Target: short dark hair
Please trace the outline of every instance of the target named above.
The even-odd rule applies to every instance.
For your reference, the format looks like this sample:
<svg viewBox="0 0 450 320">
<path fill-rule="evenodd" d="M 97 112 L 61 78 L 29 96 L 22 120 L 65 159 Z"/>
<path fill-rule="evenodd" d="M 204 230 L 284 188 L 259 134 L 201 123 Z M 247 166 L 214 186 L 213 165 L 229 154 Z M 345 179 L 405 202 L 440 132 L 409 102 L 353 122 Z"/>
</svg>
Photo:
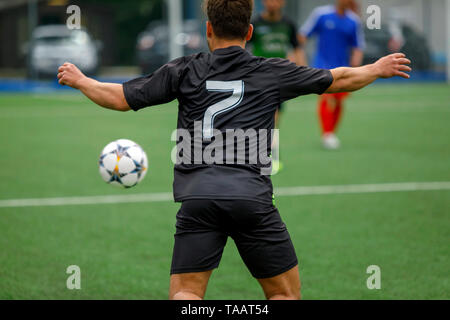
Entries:
<svg viewBox="0 0 450 320">
<path fill-rule="evenodd" d="M 212 25 L 214 32 L 217 37 L 230 40 L 237 39 L 245 39 L 249 29 L 253 8 L 253 0 L 204 0 L 204 8 L 208 17 L 208 19 Z"/>
</svg>

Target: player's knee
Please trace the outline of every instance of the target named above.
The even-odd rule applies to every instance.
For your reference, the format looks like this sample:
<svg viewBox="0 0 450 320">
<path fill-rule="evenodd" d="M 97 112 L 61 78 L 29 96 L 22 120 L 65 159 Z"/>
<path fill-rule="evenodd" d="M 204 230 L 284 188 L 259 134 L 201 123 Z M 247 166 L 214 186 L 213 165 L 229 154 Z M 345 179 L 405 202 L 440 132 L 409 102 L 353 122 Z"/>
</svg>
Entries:
<svg viewBox="0 0 450 320">
<path fill-rule="evenodd" d="M 171 300 L 200 300 L 204 299 L 197 294 L 187 290 L 178 290 L 180 291 L 172 292 L 170 293 L 169 298 Z"/>
<path fill-rule="evenodd" d="M 282 293 L 271 295 L 273 296 L 268 297 L 268 300 L 300 300 L 301 298 L 301 296 L 300 291 L 296 292 Z"/>
<path fill-rule="evenodd" d="M 281 288 L 268 294 L 267 297 L 268 300 L 300 300 L 301 298 L 301 291 L 300 284 L 292 286 L 290 286 L 285 288 Z"/>
<path fill-rule="evenodd" d="M 206 290 L 207 283 L 212 271 L 208 271 L 206 272 L 193 273 L 179 274 L 175 274 L 171 275 L 170 285 L 169 292 L 169 300 L 203 300 Z"/>
</svg>

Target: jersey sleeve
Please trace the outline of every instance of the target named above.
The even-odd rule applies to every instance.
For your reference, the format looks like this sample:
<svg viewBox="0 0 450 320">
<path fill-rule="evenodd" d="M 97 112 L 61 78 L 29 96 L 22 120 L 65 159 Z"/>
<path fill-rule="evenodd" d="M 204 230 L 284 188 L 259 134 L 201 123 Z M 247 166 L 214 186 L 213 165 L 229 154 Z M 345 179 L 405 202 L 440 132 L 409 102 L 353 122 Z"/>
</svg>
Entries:
<svg viewBox="0 0 450 320">
<path fill-rule="evenodd" d="M 174 60 L 166 64 L 153 73 L 147 76 L 137 78 L 124 83 L 123 82 L 123 87 L 125 98 L 130 108 L 136 111 L 145 107 L 167 103 L 172 101 L 177 98 L 180 76 L 184 68 L 185 62 L 185 58 L 183 57 Z"/>
<path fill-rule="evenodd" d="M 312 68 L 304 66 L 298 66 L 288 60 L 276 58 L 266 59 L 275 75 L 279 87 L 280 95 L 280 103 L 297 97 L 302 95 L 315 94 L 322 94 L 331 86 L 333 79 L 331 72 L 329 70 Z"/>
<path fill-rule="evenodd" d="M 318 31 L 319 27 L 319 22 L 321 15 L 319 8 L 314 9 L 307 19 L 300 29 L 299 32 L 304 36 L 308 38 Z"/>
<path fill-rule="evenodd" d="M 359 18 L 355 18 L 355 28 L 354 32 L 353 32 L 350 40 L 350 44 L 352 48 L 356 48 L 362 50 L 366 49 L 365 48 L 365 39 L 362 24 Z"/>
</svg>

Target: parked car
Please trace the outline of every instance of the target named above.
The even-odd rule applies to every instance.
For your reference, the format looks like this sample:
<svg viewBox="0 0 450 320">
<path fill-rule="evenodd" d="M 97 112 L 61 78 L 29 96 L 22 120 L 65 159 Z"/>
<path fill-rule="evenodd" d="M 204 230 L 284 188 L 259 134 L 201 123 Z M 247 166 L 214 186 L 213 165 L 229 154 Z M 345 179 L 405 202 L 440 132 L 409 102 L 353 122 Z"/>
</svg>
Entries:
<svg viewBox="0 0 450 320">
<path fill-rule="evenodd" d="M 33 32 L 31 41 L 28 46 L 28 75 L 33 78 L 48 77 L 53 77 L 56 75 L 58 66 L 67 61 L 75 64 L 79 67 L 81 71 L 89 75 L 93 75 L 97 72 L 99 65 L 99 52 L 101 48 L 100 42 L 94 40 L 85 29 L 78 29 L 72 30 L 68 29 L 66 25 L 46 25 L 37 27 Z"/>
<path fill-rule="evenodd" d="M 426 37 L 422 34 L 416 31 L 415 29 L 408 25 L 402 25 L 402 32 L 405 39 L 405 43 L 401 49 L 401 52 L 405 53 L 412 61 L 411 66 L 413 70 L 417 70 L 422 71 L 431 69 L 432 65 L 432 57 L 431 50 Z"/>
<path fill-rule="evenodd" d="M 137 42 L 137 60 L 143 74 L 150 74 L 169 61 L 170 57 L 169 47 L 169 28 L 167 23 L 162 21 L 156 21 L 149 24 L 145 31 L 138 35 Z M 197 20 L 188 20 L 183 22 L 182 30 L 175 38 L 176 42 L 183 47 L 183 55 L 190 55 L 199 52 L 208 50 L 206 39 L 202 30 L 203 23 Z"/>
<path fill-rule="evenodd" d="M 429 70 L 432 64 L 431 51 L 428 43 L 426 37 L 410 26 L 403 23 L 394 23 L 390 25 L 383 25 L 381 29 L 365 30 L 366 44 L 366 48 L 364 54 L 364 64 L 372 63 L 382 56 L 395 52 L 404 52 L 412 61 L 411 67 L 415 70 Z"/>
<path fill-rule="evenodd" d="M 365 30 L 365 36 L 366 46 L 364 51 L 364 55 L 363 64 L 373 63 L 381 57 L 391 53 L 391 49 L 389 48 L 389 44 L 394 40 L 389 30 L 386 26 L 381 27 L 383 28 L 370 30 L 368 29 Z"/>
</svg>

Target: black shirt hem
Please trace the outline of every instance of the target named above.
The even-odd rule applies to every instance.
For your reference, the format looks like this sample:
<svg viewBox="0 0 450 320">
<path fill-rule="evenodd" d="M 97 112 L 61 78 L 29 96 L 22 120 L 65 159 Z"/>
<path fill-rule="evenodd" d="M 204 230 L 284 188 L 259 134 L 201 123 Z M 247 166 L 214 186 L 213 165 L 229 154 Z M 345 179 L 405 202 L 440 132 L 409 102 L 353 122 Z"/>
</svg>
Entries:
<svg viewBox="0 0 450 320">
<path fill-rule="evenodd" d="M 196 195 L 182 196 L 174 197 L 175 202 L 182 202 L 188 200 L 200 200 L 204 199 L 211 200 L 239 200 L 252 201 L 264 204 L 272 204 L 273 202 L 272 197 L 266 200 L 250 196 L 244 196 L 238 195 L 240 196 L 232 195 L 219 195 L 215 194 L 217 195 Z"/>
</svg>

